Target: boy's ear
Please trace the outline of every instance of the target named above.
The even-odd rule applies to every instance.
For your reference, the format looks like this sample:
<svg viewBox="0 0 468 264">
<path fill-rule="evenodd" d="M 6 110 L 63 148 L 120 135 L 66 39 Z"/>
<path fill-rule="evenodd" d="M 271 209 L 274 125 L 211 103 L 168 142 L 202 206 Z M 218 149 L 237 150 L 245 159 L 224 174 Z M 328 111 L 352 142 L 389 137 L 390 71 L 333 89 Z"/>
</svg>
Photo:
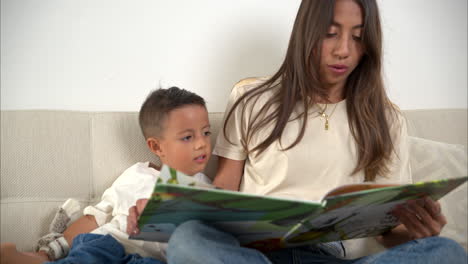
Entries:
<svg viewBox="0 0 468 264">
<path fill-rule="evenodd" d="M 156 155 L 160 157 L 164 156 L 164 154 L 161 147 L 161 143 L 160 140 L 152 137 L 149 137 L 146 141 L 148 148 L 149 146 L 150 151 L 154 153 Z"/>
</svg>

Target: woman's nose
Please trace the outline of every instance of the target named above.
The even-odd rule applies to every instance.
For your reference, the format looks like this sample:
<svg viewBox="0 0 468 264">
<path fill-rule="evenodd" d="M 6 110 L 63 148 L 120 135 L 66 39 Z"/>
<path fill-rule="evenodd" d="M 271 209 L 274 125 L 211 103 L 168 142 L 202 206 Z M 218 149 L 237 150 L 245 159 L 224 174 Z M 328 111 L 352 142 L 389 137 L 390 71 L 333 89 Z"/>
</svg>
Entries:
<svg viewBox="0 0 468 264">
<path fill-rule="evenodd" d="M 344 59 L 348 57 L 350 52 L 350 42 L 349 38 L 345 37 L 341 37 L 336 44 L 334 51 L 334 55 L 338 57 L 340 59 Z"/>
</svg>

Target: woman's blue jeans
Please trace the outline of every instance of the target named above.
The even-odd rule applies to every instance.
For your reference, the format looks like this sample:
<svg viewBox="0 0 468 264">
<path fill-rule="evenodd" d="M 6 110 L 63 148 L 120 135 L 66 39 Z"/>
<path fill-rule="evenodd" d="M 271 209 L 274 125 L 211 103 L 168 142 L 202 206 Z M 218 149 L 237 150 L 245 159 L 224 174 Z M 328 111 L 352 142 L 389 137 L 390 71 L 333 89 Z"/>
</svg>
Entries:
<svg viewBox="0 0 468 264">
<path fill-rule="evenodd" d="M 302 247 L 280 250 L 265 255 L 256 250 L 239 246 L 239 241 L 231 235 L 197 221 L 188 221 L 177 228 L 170 239 L 167 254 L 169 264 L 190 263 L 196 264 L 241 263 L 253 264 L 258 263 L 266 264 L 275 263 L 351 263 L 359 264 L 370 263 L 419 263 L 426 264 L 435 263 L 439 264 L 444 263 L 467 263 L 467 252 L 457 243 L 449 239 L 440 237 L 431 237 L 411 241 L 380 253 L 353 260 L 345 259 L 336 256 L 336 251 L 324 249 L 323 247 Z"/>
</svg>

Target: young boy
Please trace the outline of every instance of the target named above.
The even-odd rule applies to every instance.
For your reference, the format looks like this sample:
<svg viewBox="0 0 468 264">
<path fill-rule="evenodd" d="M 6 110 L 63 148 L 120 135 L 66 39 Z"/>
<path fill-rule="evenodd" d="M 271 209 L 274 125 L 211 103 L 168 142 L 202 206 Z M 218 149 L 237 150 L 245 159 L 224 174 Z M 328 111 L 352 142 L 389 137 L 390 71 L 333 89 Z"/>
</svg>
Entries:
<svg viewBox="0 0 468 264">
<path fill-rule="evenodd" d="M 141 261 L 141 257 L 132 253 L 146 257 L 150 257 L 165 261 L 165 243 L 129 240 L 126 231 L 129 208 L 133 206 L 138 199 L 147 198 L 151 195 L 154 186 L 159 175 L 159 168 L 153 164 L 147 162 L 136 164 L 127 169 L 103 194 L 101 202 L 94 206 L 89 206 L 84 209 L 83 216 L 67 228 L 61 238 L 53 239 L 36 254 L 17 252 L 13 244 L 2 245 L 2 263 L 42 263 L 48 260 L 63 258 L 67 252 L 66 248 L 74 242 L 68 257 L 63 260 L 65 264 L 71 262 L 75 259 L 88 263 L 126 263 L 130 260 Z M 149 148 L 163 163 L 188 175 L 192 175 L 199 180 L 210 183 L 210 179 L 202 173 L 211 155 L 210 128 L 207 110 L 203 98 L 191 92 L 175 87 L 167 89 L 159 89 L 151 93 L 142 105 L 139 115 L 140 126 Z M 148 259 L 147 263 L 162 263 L 156 260 Z M 78 234 L 88 233 L 92 234 L 81 235 L 73 240 Z M 54 263 L 62 263 L 61 259 Z M 125 247 L 125 253 L 121 245 Z"/>
</svg>

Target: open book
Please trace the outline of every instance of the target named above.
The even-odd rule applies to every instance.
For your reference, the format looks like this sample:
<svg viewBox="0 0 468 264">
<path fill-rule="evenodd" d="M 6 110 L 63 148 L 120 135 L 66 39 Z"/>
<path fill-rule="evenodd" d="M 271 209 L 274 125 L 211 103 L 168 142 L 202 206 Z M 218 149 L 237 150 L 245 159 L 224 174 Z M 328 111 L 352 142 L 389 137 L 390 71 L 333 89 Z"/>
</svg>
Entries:
<svg viewBox="0 0 468 264">
<path fill-rule="evenodd" d="M 437 200 L 457 187 L 467 181 L 468 177 L 457 178 L 404 185 L 357 184 L 342 186 L 329 192 L 320 202 L 296 200 L 254 195 L 218 189 L 211 185 L 199 181 L 163 165 L 160 178 L 156 184 L 152 195 L 138 222 L 141 233 L 129 237 L 133 239 L 167 242 L 177 226 L 189 220 L 200 220 L 237 237 L 242 245 L 265 251 L 308 244 L 341 240 L 379 235 L 399 224 L 391 212 L 394 207 L 407 201 L 427 196 Z"/>
</svg>

